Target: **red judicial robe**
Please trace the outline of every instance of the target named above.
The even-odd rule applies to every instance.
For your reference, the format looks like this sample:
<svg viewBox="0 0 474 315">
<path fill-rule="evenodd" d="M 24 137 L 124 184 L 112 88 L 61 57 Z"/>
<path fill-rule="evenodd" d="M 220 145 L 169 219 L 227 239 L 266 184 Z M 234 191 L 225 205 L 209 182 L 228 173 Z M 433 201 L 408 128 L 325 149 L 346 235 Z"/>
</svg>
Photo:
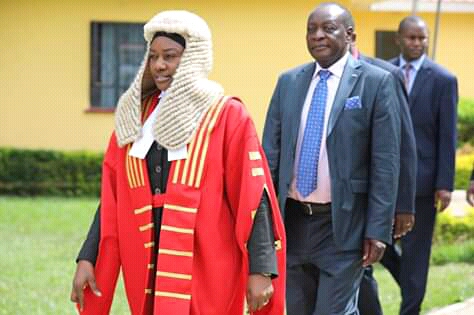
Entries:
<svg viewBox="0 0 474 315">
<path fill-rule="evenodd" d="M 269 314 L 282 315 L 284 311 L 285 283 L 285 233 L 267 162 L 251 119 L 241 102 L 235 98 L 224 98 L 209 109 L 187 149 L 187 158 L 172 162 L 166 193 L 152 196 L 150 187 L 146 161 L 128 155 L 131 144 L 122 148 L 118 146 L 115 134 L 112 135 L 103 162 L 101 194 L 101 236 L 95 270 L 97 284 L 103 295 L 97 298 L 88 287 L 85 291 L 85 304 L 82 314 L 99 315 L 109 314 L 118 275 L 121 267 L 130 310 L 133 315 L 242 315 L 244 311 L 244 301 L 249 270 L 246 243 L 251 233 L 253 218 L 261 200 L 262 193 L 266 190 L 271 204 L 279 275 L 273 282 L 275 292 L 269 303 L 255 314 Z M 152 208 L 163 206 L 162 222 L 160 227 L 155 227 L 153 223 Z M 161 228 L 159 247 L 154 242 L 154 228 Z"/>
</svg>

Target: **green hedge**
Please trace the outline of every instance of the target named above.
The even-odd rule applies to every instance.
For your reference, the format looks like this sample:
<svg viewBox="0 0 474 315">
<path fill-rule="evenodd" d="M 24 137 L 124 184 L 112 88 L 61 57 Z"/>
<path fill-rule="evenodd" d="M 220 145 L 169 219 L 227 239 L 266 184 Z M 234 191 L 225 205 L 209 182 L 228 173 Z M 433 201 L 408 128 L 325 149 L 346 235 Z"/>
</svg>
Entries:
<svg viewBox="0 0 474 315">
<path fill-rule="evenodd" d="M 434 265 L 443 265 L 449 263 L 467 263 L 474 264 L 474 240 L 468 240 L 457 244 L 444 244 L 434 245 L 432 249 L 431 262 Z"/>
<path fill-rule="evenodd" d="M 455 189 L 459 189 L 466 190 L 470 182 L 470 178 L 472 170 L 474 166 L 474 152 L 470 153 L 461 153 L 459 150 L 456 157 L 455 187 Z"/>
<path fill-rule="evenodd" d="M 455 189 L 460 190 L 458 189 L 465 190 L 469 186 L 471 173 L 472 172 L 472 168 L 458 168 L 456 169 L 455 178 Z"/>
<path fill-rule="evenodd" d="M 450 262 L 459 262 L 474 263 L 474 208 L 466 206 L 465 209 L 465 215 L 461 217 L 457 217 L 452 215 L 449 210 L 437 215 L 437 219 L 434 233 L 433 242 L 434 246 L 432 251 L 431 262 L 436 265 L 444 264 Z"/>
<path fill-rule="evenodd" d="M 467 99 L 465 98 L 460 100 L 458 107 L 458 125 L 457 123 L 458 139 L 457 143 L 459 150 L 456 159 L 455 189 L 466 189 L 469 183 L 472 169 L 474 165 L 474 99 Z"/>
<path fill-rule="evenodd" d="M 474 240 L 474 208 L 466 206 L 465 210 L 466 214 L 461 217 L 457 217 L 452 215 L 448 212 L 444 212 L 437 215 L 437 220 L 435 228 L 434 238 L 434 242 L 438 244 L 453 244 L 461 242 L 468 240 Z"/>
<path fill-rule="evenodd" d="M 39 195 L 84 196 L 98 196 L 100 188 L 100 177 L 103 154 L 86 152 L 64 152 L 49 150 L 32 150 L 0 148 L 0 194 L 15 195 L 28 195 L 32 196 Z M 456 161 L 455 189 L 467 189 L 474 161 L 474 153 L 458 154 Z"/>
<path fill-rule="evenodd" d="M 86 152 L 61 152 L 49 150 L 33 150 L 11 149 L 0 148 L 0 194 L 17 195 L 27 195 L 31 196 L 40 195 L 85 196 L 98 196 L 100 189 L 100 182 L 101 166 L 103 155 L 101 154 Z"/>
<path fill-rule="evenodd" d="M 461 99 L 458 105 L 458 122 L 457 126 L 458 132 L 458 147 L 462 146 L 466 143 L 471 143 L 469 144 L 474 145 L 474 99 L 467 99 L 463 98 L 465 99 Z"/>
</svg>

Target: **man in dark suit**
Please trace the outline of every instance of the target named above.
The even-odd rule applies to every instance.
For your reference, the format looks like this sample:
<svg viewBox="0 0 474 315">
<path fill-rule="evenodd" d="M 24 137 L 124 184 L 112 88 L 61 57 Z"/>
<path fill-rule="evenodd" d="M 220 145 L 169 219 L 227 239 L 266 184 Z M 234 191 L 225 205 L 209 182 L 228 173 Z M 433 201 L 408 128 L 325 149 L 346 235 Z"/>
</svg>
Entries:
<svg viewBox="0 0 474 315">
<path fill-rule="evenodd" d="M 404 86 L 404 81 L 403 74 L 399 68 L 388 62 L 381 59 L 369 57 L 361 54 L 356 46 L 356 38 L 355 25 L 353 25 L 354 29 L 350 51 L 354 58 L 361 60 L 381 68 L 391 73 L 395 82 L 397 98 L 401 116 L 401 140 L 400 163 L 400 173 L 394 222 L 394 239 L 398 239 L 403 236 L 411 230 L 414 224 L 415 193 L 416 187 L 416 165 L 417 161 L 415 140 L 413 128 L 408 105 L 408 96 Z M 373 270 L 372 266 L 368 266 L 364 271 L 359 290 L 359 311 L 361 315 L 382 315 L 383 311 L 378 296 L 378 286 L 373 274 Z"/>
<path fill-rule="evenodd" d="M 418 157 L 417 170 L 415 210 L 415 225 L 411 232 L 401 238 L 401 256 L 394 246 L 388 246 L 382 262 L 395 278 L 401 288 L 402 300 L 400 311 L 401 315 L 418 315 L 425 294 L 433 233 L 436 211 L 443 211 L 449 204 L 453 187 L 455 167 L 456 129 L 458 94 L 456 77 L 424 55 L 428 44 L 428 30 L 425 22 L 420 17 L 410 16 L 402 20 L 399 25 L 397 42 L 401 50 L 401 56 L 390 61 L 404 71 L 405 83 L 409 96 L 409 105 L 415 134 Z"/>
<path fill-rule="evenodd" d="M 390 73 L 352 58 L 348 52 L 352 34 L 352 16 L 345 8 L 333 3 L 323 3 L 308 16 L 306 41 L 309 52 L 316 61 L 300 66 L 285 73 L 280 76 L 269 106 L 263 136 L 263 144 L 285 219 L 287 238 L 287 315 L 302 315 L 357 314 L 357 292 L 364 267 L 377 261 L 383 254 L 386 243 L 390 243 L 392 238 L 392 223 L 398 182 L 400 150 L 400 114 Z"/>
</svg>

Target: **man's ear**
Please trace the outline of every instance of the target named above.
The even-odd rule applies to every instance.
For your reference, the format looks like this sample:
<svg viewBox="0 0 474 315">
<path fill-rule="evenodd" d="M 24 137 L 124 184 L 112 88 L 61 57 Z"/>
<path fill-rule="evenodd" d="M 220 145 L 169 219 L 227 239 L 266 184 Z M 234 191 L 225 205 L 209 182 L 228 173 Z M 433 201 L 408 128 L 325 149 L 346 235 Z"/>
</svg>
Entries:
<svg viewBox="0 0 474 315">
<path fill-rule="evenodd" d="M 356 35 L 352 26 L 348 26 L 345 31 L 346 33 L 346 40 L 349 42 L 347 43 L 351 43 L 355 41 Z"/>
<path fill-rule="evenodd" d="M 353 31 L 351 37 L 351 42 L 354 43 L 356 42 L 356 38 L 357 36 L 356 32 Z"/>
</svg>

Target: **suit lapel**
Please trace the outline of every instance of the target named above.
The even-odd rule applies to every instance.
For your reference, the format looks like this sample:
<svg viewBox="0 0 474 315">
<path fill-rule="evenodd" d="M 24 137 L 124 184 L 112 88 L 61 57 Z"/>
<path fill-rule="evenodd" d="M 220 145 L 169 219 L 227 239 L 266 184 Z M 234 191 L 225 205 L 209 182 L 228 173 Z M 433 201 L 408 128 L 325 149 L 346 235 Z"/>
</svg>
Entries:
<svg viewBox="0 0 474 315">
<path fill-rule="evenodd" d="M 304 104 L 305 100 L 311 81 L 315 68 L 316 64 L 315 62 L 305 65 L 301 70 L 296 76 L 295 83 L 296 90 L 294 101 L 294 109 L 292 117 L 292 129 L 291 141 L 293 148 L 295 148 L 298 135 L 301 118 L 302 109 Z"/>
<path fill-rule="evenodd" d="M 397 58 L 390 59 L 389 62 L 398 67 L 399 69 L 400 67 L 400 57 L 395 57 Z"/>
<path fill-rule="evenodd" d="M 420 92 L 423 88 L 425 82 L 431 75 L 432 70 L 427 59 L 425 58 L 415 78 L 412 89 L 409 95 L 409 99 L 410 107 L 411 108 Z"/>
<path fill-rule="evenodd" d="M 348 60 L 344 69 L 335 97 L 331 112 L 329 118 L 327 130 L 327 136 L 330 135 L 336 123 L 338 118 L 344 109 L 345 101 L 348 98 L 360 76 L 361 71 L 360 68 L 360 62 L 356 60 L 349 56 Z"/>
</svg>

